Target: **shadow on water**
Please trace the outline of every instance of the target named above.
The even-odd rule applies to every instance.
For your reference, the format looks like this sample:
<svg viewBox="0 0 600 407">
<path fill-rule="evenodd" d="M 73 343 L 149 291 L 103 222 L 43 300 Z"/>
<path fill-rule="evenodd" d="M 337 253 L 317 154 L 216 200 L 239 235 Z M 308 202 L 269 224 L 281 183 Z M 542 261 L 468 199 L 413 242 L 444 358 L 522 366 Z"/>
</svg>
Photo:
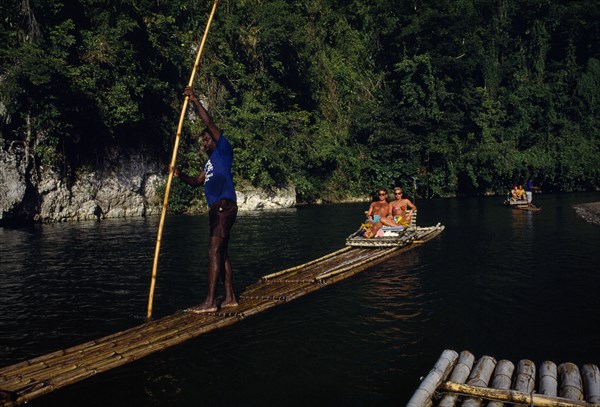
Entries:
<svg viewBox="0 0 600 407">
<path fill-rule="evenodd" d="M 512 210 L 501 205 L 502 197 L 418 201 L 420 225 L 444 224 L 447 230 L 435 240 L 335 285 L 222 330 L 213 332 L 174 348 L 95 377 L 34 401 L 31 405 L 115 405 L 184 406 L 201 404 L 212 405 L 404 405 L 418 384 L 419 377 L 429 371 L 443 349 L 450 348 L 514 360 L 598 362 L 594 344 L 600 340 L 600 279 L 596 278 L 600 229 L 579 219 L 571 205 L 600 200 L 597 194 L 536 195 L 536 203 L 544 209 L 537 213 Z M 43 225 L 0 230 L 0 362 L 5 365 L 119 331 L 144 321 L 158 218 Z M 343 247 L 345 237 L 357 228 L 368 203 L 309 207 L 275 212 L 241 213 L 234 227 L 230 250 L 238 292 L 267 274 L 314 259 Z M 153 313 L 158 318 L 200 302 L 205 294 L 208 223 L 206 216 L 169 216 L 165 224 Z"/>
</svg>

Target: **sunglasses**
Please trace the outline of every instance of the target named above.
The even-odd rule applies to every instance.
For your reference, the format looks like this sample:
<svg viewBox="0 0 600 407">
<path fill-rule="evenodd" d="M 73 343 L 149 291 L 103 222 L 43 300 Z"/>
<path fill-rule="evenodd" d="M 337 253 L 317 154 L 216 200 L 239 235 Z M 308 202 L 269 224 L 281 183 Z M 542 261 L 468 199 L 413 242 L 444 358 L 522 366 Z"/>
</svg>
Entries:
<svg viewBox="0 0 600 407">
<path fill-rule="evenodd" d="M 380 193 L 377 195 L 382 196 L 388 195 L 385 193 Z"/>
<path fill-rule="evenodd" d="M 395 195 L 402 195 L 402 192 L 394 192 Z"/>
</svg>

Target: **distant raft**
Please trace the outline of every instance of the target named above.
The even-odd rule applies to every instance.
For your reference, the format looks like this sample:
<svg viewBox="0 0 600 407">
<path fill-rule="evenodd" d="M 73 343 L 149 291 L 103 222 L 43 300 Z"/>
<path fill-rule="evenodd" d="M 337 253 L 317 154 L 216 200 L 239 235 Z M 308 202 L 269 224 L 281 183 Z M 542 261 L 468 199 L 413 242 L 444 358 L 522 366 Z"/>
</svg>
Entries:
<svg viewBox="0 0 600 407">
<path fill-rule="evenodd" d="M 432 370 L 423 380 L 406 407 L 430 407 L 475 406 L 500 407 L 513 404 L 528 406 L 553 407 L 600 407 L 600 370 L 596 364 L 585 364 L 580 368 L 573 363 L 568 362 L 557 365 L 551 361 L 544 361 L 537 368 L 533 361 L 526 359 L 521 360 L 515 364 L 507 360 L 497 360 L 490 356 L 483 356 L 477 360 L 470 351 L 463 351 L 459 354 L 453 350 L 444 350 Z"/>
<path fill-rule="evenodd" d="M 518 200 L 506 199 L 503 203 L 504 205 L 513 209 L 536 212 L 541 210 L 543 209 L 533 204 L 529 204 L 526 200 Z"/>
</svg>

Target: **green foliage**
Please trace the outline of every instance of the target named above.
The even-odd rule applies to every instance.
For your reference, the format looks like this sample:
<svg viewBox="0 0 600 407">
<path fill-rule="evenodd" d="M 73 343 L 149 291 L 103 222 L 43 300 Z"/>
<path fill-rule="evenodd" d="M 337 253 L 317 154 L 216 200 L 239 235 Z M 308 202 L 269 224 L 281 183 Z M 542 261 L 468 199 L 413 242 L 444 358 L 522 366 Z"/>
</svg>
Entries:
<svg viewBox="0 0 600 407">
<path fill-rule="evenodd" d="M 579 190 L 600 188 L 599 149 L 600 111 L 600 56 L 597 49 L 600 6 L 596 1 L 582 0 L 565 6 L 552 1 L 428 0 L 419 2 L 371 1 L 221 0 L 194 83 L 216 122 L 235 146 L 235 180 L 267 188 L 293 183 L 301 201 L 336 200 L 365 194 L 379 186 L 410 188 L 416 179 L 420 195 L 427 197 L 498 192 L 531 176 L 546 190 Z M 165 163 L 170 155 L 182 97 L 211 6 L 210 2 L 128 0 L 112 2 L 48 0 L 44 2 L 8 0 L 1 4 L 0 39 L 0 131 L 3 141 L 26 143 L 40 164 L 55 164 L 67 173 L 96 158 L 105 147 L 152 148 Z M 201 128 L 187 120 L 178 161 L 190 173 L 201 170 L 204 159 L 193 136 Z M 180 210 L 202 200 L 202 189 L 190 189 L 175 180 L 170 207 Z"/>
</svg>

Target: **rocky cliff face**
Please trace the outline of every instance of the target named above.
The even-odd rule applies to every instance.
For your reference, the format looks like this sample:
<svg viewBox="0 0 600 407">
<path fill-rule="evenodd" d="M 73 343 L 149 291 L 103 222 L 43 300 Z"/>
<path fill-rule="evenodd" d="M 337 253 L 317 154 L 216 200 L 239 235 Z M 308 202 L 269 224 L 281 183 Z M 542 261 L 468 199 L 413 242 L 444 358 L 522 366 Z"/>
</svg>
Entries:
<svg viewBox="0 0 600 407">
<path fill-rule="evenodd" d="M 159 191 L 165 182 L 164 166 L 155 159 L 142 153 L 125 153 L 115 150 L 108 152 L 103 158 L 102 163 L 90 168 L 80 168 L 72 181 L 63 180 L 53 169 L 42 166 L 38 168 L 27 162 L 25 153 L 17 149 L 8 152 L 0 149 L 0 224 L 10 221 L 32 221 L 50 222 L 112 218 L 135 216 L 146 216 L 160 214 L 163 198 Z M 250 188 L 238 192 L 238 204 L 240 211 L 268 209 L 287 208 L 295 206 L 295 188 L 289 187 L 268 192 Z"/>
<path fill-rule="evenodd" d="M 0 148 L 0 223 L 7 213 L 9 214 L 24 201 L 26 189 L 25 171 L 26 173 L 25 163 L 20 159 L 22 154 L 13 154 L 6 152 Z"/>
<path fill-rule="evenodd" d="M 295 187 L 291 186 L 283 188 L 279 188 L 268 191 L 261 190 L 251 187 L 246 187 L 236 191 L 238 203 L 238 207 L 240 211 L 266 210 L 270 210 L 286 208 L 290 208 L 296 206 L 296 192 Z"/>
</svg>

